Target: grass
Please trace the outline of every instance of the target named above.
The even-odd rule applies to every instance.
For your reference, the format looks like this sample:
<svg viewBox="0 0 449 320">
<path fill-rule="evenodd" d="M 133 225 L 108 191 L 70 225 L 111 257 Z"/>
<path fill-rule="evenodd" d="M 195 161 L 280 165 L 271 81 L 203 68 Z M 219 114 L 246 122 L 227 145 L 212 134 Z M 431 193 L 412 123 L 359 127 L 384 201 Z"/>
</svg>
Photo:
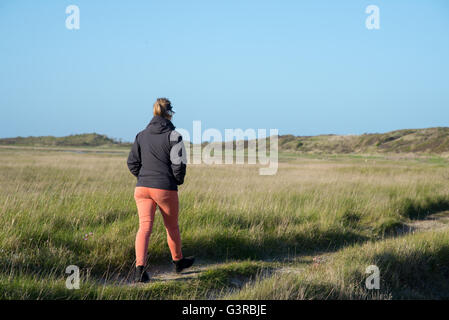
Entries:
<svg viewBox="0 0 449 320">
<path fill-rule="evenodd" d="M 58 271 L 48 274 L 32 274 L 25 272 L 16 274 L 4 275 L 0 276 L 0 285 L 3 289 L 0 295 L 1 299 L 137 299 L 210 299 L 232 293 L 236 289 L 242 288 L 243 283 L 261 276 L 263 270 L 269 270 L 269 266 L 249 261 L 235 262 L 211 268 L 197 277 L 179 281 L 153 281 L 147 284 L 130 285 L 108 282 L 101 282 L 98 278 L 82 275 L 85 280 L 81 282 L 79 290 L 68 290 L 65 285 L 66 279 L 58 275 Z"/>
<path fill-rule="evenodd" d="M 311 264 L 303 268 L 300 273 L 278 274 L 267 279 L 259 279 L 247 284 L 239 292 L 223 297 L 227 299 L 449 299 L 449 230 L 435 232 L 430 231 L 394 239 L 388 239 L 376 242 L 372 241 L 348 247 L 330 256 L 319 264 Z M 367 276 L 366 268 L 371 265 L 376 265 L 380 270 L 380 289 L 366 290 L 365 281 Z"/>
<path fill-rule="evenodd" d="M 112 281 L 102 282 L 105 278 L 124 277 L 132 270 L 134 261 L 134 241 L 138 220 L 133 195 L 135 179 L 126 168 L 126 153 L 82 153 L 34 150 L 27 148 L 0 148 L 0 223 L 2 230 L 0 234 L 0 297 L 4 299 L 191 299 L 239 297 L 281 298 L 422 298 L 447 297 L 449 290 L 436 284 L 449 276 L 443 272 L 442 278 L 434 279 L 434 270 L 448 267 L 442 262 L 447 250 L 447 233 L 428 232 L 424 235 L 410 235 L 405 238 L 394 237 L 398 228 L 411 220 L 422 219 L 435 212 L 449 210 L 449 162 L 434 158 L 392 158 L 388 156 L 335 155 L 297 156 L 281 153 L 278 173 L 273 176 L 260 176 L 256 165 L 189 165 L 185 184 L 180 189 L 180 225 L 184 255 L 194 254 L 202 261 L 218 264 L 217 268 L 200 273 L 197 277 L 180 281 L 157 281 L 141 287 L 121 285 Z M 401 276 L 403 267 L 411 264 L 421 271 L 420 279 L 429 285 L 414 287 L 410 275 L 405 278 L 409 287 L 400 292 L 395 276 L 384 278 L 385 290 L 374 296 L 359 291 L 361 279 L 366 276 L 349 268 L 361 267 L 373 261 Z M 170 260 L 162 219 L 157 215 L 149 245 L 149 265 L 170 267 Z M 83 283 L 80 290 L 66 290 L 64 268 L 73 264 L 81 267 Z M 318 273 L 312 263 L 294 262 L 295 257 L 314 256 L 318 252 L 335 253 L 335 258 Z M 272 271 L 287 266 L 308 271 L 300 277 Z M 418 248 L 407 258 L 401 239 L 408 239 Z M 430 263 L 432 253 L 442 258 Z M 284 289 L 268 290 L 274 284 Z M 307 283 L 310 291 L 297 284 Z M 428 250 L 419 249 L 423 242 Z M 382 250 L 390 254 L 382 258 Z M 348 273 L 338 273 L 348 268 Z M 93 233 L 85 240 L 85 234 Z"/>
</svg>

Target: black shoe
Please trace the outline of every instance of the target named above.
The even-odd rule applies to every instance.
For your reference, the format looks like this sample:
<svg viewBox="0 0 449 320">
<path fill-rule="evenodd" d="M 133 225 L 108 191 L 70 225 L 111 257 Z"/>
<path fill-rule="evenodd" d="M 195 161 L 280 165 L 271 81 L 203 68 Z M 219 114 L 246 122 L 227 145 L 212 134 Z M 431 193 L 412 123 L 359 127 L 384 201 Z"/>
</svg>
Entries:
<svg viewBox="0 0 449 320">
<path fill-rule="evenodd" d="M 181 260 L 173 261 L 173 263 L 175 266 L 176 273 L 179 273 L 184 269 L 188 268 L 193 265 L 195 258 L 196 257 L 191 256 L 190 257 L 179 259 Z"/>
<path fill-rule="evenodd" d="M 150 279 L 149 275 L 148 274 L 144 269 L 144 266 L 137 266 L 135 272 L 135 282 L 144 282 L 144 283 L 149 281 Z"/>
</svg>

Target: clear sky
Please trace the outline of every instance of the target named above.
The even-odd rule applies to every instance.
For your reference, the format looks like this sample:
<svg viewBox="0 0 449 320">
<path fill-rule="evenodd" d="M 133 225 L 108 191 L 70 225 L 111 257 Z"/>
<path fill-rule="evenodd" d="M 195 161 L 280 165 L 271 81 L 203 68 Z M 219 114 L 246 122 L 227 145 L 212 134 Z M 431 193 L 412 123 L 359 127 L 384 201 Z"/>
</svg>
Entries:
<svg viewBox="0 0 449 320">
<path fill-rule="evenodd" d="M 326 133 L 353 134 L 435 126 L 449 126 L 449 1 L 445 0 L 327 0 L 278 0 L 150 1 L 62 0 L 48 1 L 0 0 L 0 137 L 39 135 L 62 135 L 95 132 L 130 141 L 151 119 L 153 102 L 158 97 L 169 97 L 176 111 L 174 125 L 192 131 L 192 120 L 201 120 L 203 128 L 255 128 L 278 128 L 280 134 L 311 135 Z M 380 10 L 380 30 L 368 30 L 365 25 L 367 5 L 377 5 Z M 80 8 L 80 30 L 68 30 L 65 25 L 67 6 L 73 4 Z"/>
</svg>

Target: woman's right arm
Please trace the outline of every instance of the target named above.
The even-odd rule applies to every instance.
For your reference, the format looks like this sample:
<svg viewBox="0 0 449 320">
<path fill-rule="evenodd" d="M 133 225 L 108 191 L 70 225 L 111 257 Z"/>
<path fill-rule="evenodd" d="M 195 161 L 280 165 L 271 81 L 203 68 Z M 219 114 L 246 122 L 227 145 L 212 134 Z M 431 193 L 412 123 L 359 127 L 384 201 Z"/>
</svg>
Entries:
<svg viewBox="0 0 449 320">
<path fill-rule="evenodd" d="M 184 180 L 186 173 L 186 162 L 187 164 L 186 152 L 183 140 L 181 134 L 174 130 L 170 133 L 170 145 L 171 149 L 170 153 L 171 167 L 176 181 L 178 185 L 184 184 Z"/>
</svg>

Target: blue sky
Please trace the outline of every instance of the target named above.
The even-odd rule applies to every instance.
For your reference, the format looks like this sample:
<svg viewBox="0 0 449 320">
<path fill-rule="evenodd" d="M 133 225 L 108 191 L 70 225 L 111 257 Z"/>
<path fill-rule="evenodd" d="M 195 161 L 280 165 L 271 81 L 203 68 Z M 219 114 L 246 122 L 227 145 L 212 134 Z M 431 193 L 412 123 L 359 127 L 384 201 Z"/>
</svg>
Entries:
<svg viewBox="0 0 449 320">
<path fill-rule="evenodd" d="M 151 119 L 153 101 L 159 96 L 171 98 L 176 113 L 174 121 L 175 126 L 192 131 L 192 120 L 202 120 L 202 128 L 267 128 L 278 128 L 280 134 L 311 135 L 326 133 L 351 134 L 449 125 L 449 3 L 444 0 L 337 1 L 333 0 L 287 1 L 239 0 L 195 1 L 109 1 L 101 0 L 41 1 L 1 0 L 0 5 L 0 137 L 39 135 L 62 135 L 95 132 L 130 141 Z M 80 8 L 80 30 L 68 30 L 65 26 L 65 8 L 72 3 Z M 368 30 L 365 26 L 365 7 L 376 4 L 380 9 L 380 30 Z"/>
</svg>

